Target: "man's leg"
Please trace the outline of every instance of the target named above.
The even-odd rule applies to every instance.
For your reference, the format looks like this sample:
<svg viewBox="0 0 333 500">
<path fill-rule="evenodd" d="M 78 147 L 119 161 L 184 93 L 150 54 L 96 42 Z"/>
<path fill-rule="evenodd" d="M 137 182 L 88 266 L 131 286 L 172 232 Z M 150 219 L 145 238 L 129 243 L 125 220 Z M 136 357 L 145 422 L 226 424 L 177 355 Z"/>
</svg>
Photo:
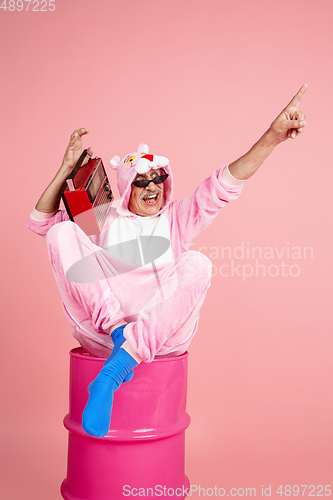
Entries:
<svg viewBox="0 0 333 500">
<path fill-rule="evenodd" d="M 52 267 L 65 309 L 68 311 L 70 317 L 74 318 L 77 324 L 91 326 L 97 332 L 109 332 L 117 323 L 121 324 L 124 316 L 118 297 L 114 291 L 122 293 L 121 276 L 118 276 L 106 251 L 94 245 L 78 226 L 71 222 L 63 222 L 52 227 L 47 236 L 48 251 Z M 112 291 L 110 285 L 110 280 L 112 280 Z"/>
<path fill-rule="evenodd" d="M 188 345 L 195 332 L 198 321 L 198 316 L 208 289 L 210 285 L 212 265 L 210 260 L 200 252 L 190 251 L 181 255 L 176 261 L 175 265 L 169 267 L 167 271 L 160 278 L 161 285 L 166 299 L 158 303 L 158 296 L 154 297 L 144 310 L 139 313 L 135 322 L 129 323 L 124 330 L 124 337 L 128 340 L 124 347 L 129 344 L 132 350 L 145 362 L 152 362 L 157 352 L 165 354 L 176 351 L 184 345 Z M 176 284 L 176 291 L 172 290 Z"/>
<path fill-rule="evenodd" d="M 88 434 L 98 437 L 105 436 L 109 430 L 113 400 L 113 394 L 127 378 L 135 366 L 142 360 L 150 362 L 160 348 L 167 353 L 187 347 L 192 339 L 197 327 L 199 312 L 202 306 L 211 278 L 211 263 L 208 258 L 198 252 L 188 252 L 180 257 L 164 274 L 160 281 L 162 288 L 159 294 L 164 296 L 165 300 L 161 301 L 157 295 L 151 300 L 150 307 L 139 313 L 137 321 L 119 328 L 113 332 L 114 337 L 118 337 L 120 350 L 107 360 L 99 375 L 90 386 L 90 397 L 84 410 L 82 424 L 84 429 Z M 127 341 L 123 342 L 126 336 Z"/>
<path fill-rule="evenodd" d="M 110 425 L 112 405 L 113 405 L 113 394 L 120 386 L 122 382 L 127 381 L 133 370 L 138 364 L 124 349 L 120 348 L 118 352 L 113 356 L 111 360 L 106 363 L 97 377 L 89 386 L 88 390 L 89 394 L 89 399 L 82 416 L 82 428 L 90 435 L 96 437 L 104 437 L 108 432 Z"/>
</svg>

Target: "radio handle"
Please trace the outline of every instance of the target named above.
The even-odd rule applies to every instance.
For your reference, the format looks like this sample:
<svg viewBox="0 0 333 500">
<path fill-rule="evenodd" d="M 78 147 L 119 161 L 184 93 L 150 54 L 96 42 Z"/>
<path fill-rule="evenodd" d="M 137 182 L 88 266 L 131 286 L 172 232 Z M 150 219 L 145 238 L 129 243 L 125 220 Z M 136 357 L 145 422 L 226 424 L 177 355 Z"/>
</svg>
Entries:
<svg viewBox="0 0 333 500">
<path fill-rule="evenodd" d="M 74 168 L 67 178 L 63 185 L 62 192 L 65 190 L 68 184 L 68 181 L 72 181 L 74 188 L 75 188 L 74 180 L 73 180 L 75 176 L 82 164 L 87 154 L 87 149 L 85 149 L 80 156 Z"/>
</svg>

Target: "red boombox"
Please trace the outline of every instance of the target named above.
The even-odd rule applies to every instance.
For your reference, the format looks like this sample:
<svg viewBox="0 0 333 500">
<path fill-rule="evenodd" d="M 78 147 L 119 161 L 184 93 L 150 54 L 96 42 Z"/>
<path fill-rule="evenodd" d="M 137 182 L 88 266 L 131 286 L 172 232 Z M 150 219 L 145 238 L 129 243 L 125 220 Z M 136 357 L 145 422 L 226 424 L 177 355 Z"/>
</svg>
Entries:
<svg viewBox="0 0 333 500">
<path fill-rule="evenodd" d="M 100 234 L 107 215 L 111 207 L 113 197 L 109 182 L 101 158 L 90 159 L 87 164 L 81 167 L 81 165 L 88 151 L 84 150 L 72 172 L 66 180 L 62 192 L 62 198 L 67 212 L 71 220 L 77 224 L 88 236 L 98 234 Z"/>
</svg>

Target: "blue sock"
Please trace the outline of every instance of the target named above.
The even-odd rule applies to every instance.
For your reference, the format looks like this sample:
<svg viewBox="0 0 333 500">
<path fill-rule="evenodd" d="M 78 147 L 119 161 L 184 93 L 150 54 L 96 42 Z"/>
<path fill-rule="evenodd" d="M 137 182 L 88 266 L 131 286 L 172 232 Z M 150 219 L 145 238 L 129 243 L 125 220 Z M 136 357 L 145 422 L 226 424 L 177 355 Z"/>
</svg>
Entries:
<svg viewBox="0 0 333 500">
<path fill-rule="evenodd" d="M 88 391 L 90 395 L 86 406 L 83 412 L 82 421 L 82 426 L 86 433 L 95 437 L 103 437 L 108 433 L 110 425 L 113 400 L 113 394 L 120 386 L 127 374 L 131 372 L 138 364 L 124 349 L 119 349 L 112 359 L 104 366 L 99 374 L 96 378 L 89 386 Z"/>
<path fill-rule="evenodd" d="M 122 325 L 114 330 L 111 335 L 111 337 L 113 341 L 114 346 L 111 354 L 107 360 L 105 361 L 104 366 L 105 366 L 112 360 L 119 350 L 122 345 L 125 341 L 126 340 L 123 334 L 123 330 L 128 325 Z M 123 383 L 128 382 L 132 379 L 134 374 L 133 370 L 125 377 Z"/>
<path fill-rule="evenodd" d="M 122 325 L 114 330 L 111 335 L 112 340 L 114 345 L 112 352 L 109 358 L 105 361 L 104 366 L 106 366 L 117 353 L 119 350 L 121 346 L 125 341 L 126 340 L 123 334 L 123 330 L 128 325 Z"/>
</svg>

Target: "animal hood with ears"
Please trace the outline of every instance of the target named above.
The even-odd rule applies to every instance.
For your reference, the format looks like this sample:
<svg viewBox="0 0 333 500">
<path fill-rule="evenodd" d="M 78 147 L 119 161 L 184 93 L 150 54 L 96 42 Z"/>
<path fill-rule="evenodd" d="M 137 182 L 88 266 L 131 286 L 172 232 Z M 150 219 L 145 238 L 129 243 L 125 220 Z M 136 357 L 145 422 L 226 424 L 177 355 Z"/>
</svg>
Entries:
<svg viewBox="0 0 333 500">
<path fill-rule="evenodd" d="M 121 198 L 120 202 L 117 208 L 118 215 L 137 217 L 133 213 L 128 210 L 128 205 L 131 192 L 131 185 L 137 174 L 143 174 L 148 172 L 149 170 L 163 168 L 169 176 L 164 184 L 164 198 L 162 208 L 155 216 L 160 215 L 168 206 L 171 203 L 173 195 L 173 177 L 168 158 L 159 155 L 149 154 L 149 149 L 148 145 L 141 143 L 138 147 L 136 152 L 131 153 L 120 159 L 120 156 L 113 156 L 110 162 L 110 166 L 117 171 L 117 182 L 118 188 Z"/>
</svg>

